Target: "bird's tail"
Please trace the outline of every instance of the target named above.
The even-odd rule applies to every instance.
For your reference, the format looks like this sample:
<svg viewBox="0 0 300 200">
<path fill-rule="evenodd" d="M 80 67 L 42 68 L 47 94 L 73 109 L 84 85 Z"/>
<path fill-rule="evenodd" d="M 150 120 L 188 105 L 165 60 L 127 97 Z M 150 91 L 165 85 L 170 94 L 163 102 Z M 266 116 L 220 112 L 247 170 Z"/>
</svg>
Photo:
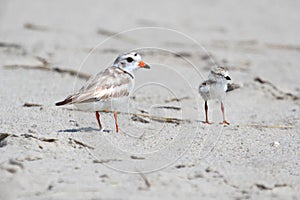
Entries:
<svg viewBox="0 0 300 200">
<path fill-rule="evenodd" d="M 70 96 L 68 97 L 64 100 L 60 102 L 58 102 L 54 105 L 59 106 L 60 106 L 72 103 L 73 99 L 73 96 Z"/>
</svg>

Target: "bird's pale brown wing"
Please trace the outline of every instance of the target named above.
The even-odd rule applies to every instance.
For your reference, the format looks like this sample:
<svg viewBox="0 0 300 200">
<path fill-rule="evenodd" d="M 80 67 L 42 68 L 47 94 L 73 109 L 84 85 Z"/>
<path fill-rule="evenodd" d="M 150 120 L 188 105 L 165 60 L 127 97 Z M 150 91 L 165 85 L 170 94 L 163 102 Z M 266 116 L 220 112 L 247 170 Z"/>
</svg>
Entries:
<svg viewBox="0 0 300 200">
<path fill-rule="evenodd" d="M 228 92 L 232 91 L 241 87 L 241 85 L 239 84 L 233 83 L 229 83 L 227 84 L 227 88 L 226 92 Z"/>
<path fill-rule="evenodd" d="M 199 92 L 203 99 L 206 100 L 210 99 L 210 89 L 211 85 L 216 83 L 215 81 L 211 80 L 207 80 L 203 82 L 199 87 Z"/>
<path fill-rule="evenodd" d="M 78 103 L 85 103 L 98 101 L 103 100 L 103 101 L 107 100 L 111 98 L 115 98 L 124 96 L 128 96 L 133 85 L 133 76 L 127 72 L 119 68 L 114 67 L 110 67 L 103 71 L 99 73 L 94 77 L 87 81 L 87 83 L 75 94 L 68 97 L 63 101 L 56 104 L 57 105 L 71 104 Z"/>
</svg>

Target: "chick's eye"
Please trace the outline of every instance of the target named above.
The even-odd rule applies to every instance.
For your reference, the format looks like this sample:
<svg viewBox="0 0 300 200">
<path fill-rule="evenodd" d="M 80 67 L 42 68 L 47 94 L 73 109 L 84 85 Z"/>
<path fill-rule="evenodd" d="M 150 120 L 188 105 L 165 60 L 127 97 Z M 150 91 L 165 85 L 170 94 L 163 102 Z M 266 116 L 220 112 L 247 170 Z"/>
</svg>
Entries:
<svg viewBox="0 0 300 200">
<path fill-rule="evenodd" d="M 131 63 L 133 60 L 133 58 L 129 57 L 126 59 L 128 63 Z"/>
</svg>

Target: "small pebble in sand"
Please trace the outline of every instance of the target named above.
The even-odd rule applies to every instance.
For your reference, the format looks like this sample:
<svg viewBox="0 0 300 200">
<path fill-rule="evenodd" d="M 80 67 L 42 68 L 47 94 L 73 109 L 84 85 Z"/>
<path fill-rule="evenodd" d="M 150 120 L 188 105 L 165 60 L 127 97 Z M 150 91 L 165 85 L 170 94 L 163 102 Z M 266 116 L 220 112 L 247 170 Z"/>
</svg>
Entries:
<svg viewBox="0 0 300 200">
<path fill-rule="evenodd" d="M 280 147 L 280 143 L 277 141 L 275 141 L 271 143 L 271 147 L 272 146 L 277 148 Z"/>
</svg>

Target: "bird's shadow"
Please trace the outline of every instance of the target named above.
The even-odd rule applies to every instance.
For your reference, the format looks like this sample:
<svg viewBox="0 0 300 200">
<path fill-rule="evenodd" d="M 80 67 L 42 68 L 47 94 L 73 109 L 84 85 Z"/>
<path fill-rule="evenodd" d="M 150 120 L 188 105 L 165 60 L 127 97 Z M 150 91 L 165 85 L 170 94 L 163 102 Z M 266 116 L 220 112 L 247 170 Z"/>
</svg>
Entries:
<svg viewBox="0 0 300 200">
<path fill-rule="evenodd" d="M 88 127 L 83 127 L 81 128 L 74 128 L 70 129 L 58 130 L 58 133 L 69 133 L 84 132 L 95 132 L 93 131 L 98 132 L 111 132 L 111 130 L 101 130 L 96 128 Z"/>
</svg>

